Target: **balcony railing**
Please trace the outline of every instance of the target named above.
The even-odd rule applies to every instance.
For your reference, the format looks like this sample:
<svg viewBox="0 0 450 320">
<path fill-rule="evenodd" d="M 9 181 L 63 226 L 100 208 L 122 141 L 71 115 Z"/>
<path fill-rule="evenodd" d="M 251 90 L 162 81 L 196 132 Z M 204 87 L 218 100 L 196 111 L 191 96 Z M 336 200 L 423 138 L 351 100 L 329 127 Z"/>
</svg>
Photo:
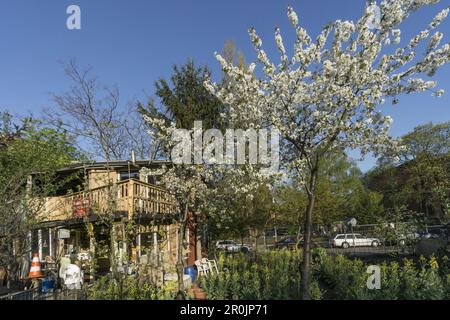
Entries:
<svg viewBox="0 0 450 320">
<path fill-rule="evenodd" d="M 48 221 L 63 220 L 80 217 L 90 214 L 107 214 L 117 212 L 126 212 L 131 220 L 137 214 L 143 215 L 170 214 L 176 212 L 176 206 L 172 196 L 163 188 L 134 179 L 130 179 L 106 186 L 100 187 L 86 191 L 75 193 L 66 196 L 46 198 L 44 209 L 44 219 Z"/>
</svg>

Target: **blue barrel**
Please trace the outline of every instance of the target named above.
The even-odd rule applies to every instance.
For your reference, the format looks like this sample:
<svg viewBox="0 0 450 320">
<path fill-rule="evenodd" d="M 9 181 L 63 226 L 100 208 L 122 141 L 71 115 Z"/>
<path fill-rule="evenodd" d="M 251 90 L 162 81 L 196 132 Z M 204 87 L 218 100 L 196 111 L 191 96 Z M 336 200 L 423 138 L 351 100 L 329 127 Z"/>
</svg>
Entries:
<svg viewBox="0 0 450 320">
<path fill-rule="evenodd" d="M 194 267 L 195 266 L 189 266 L 184 268 L 184 273 L 190 276 L 193 283 L 195 281 L 196 277 L 196 271 Z"/>
<path fill-rule="evenodd" d="M 46 293 L 53 291 L 55 282 L 55 280 L 51 278 L 47 278 L 49 279 L 43 279 L 41 282 L 41 292 L 45 294 Z"/>
</svg>

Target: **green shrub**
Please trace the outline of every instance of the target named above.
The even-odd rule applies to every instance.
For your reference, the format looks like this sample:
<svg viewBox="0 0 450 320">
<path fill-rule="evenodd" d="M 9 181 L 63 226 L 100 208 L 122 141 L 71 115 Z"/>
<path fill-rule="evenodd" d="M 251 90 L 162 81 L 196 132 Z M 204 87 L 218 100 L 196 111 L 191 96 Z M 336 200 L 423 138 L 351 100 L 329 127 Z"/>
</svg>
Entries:
<svg viewBox="0 0 450 320">
<path fill-rule="evenodd" d="M 312 276 L 310 287 L 312 299 L 364 299 L 399 300 L 450 299 L 450 276 L 449 259 L 445 256 L 439 259 L 434 257 L 427 259 L 421 258 L 417 261 L 406 259 L 401 261 L 385 262 L 380 265 L 381 277 L 381 290 L 368 290 L 367 285 L 368 273 L 366 264 L 359 260 L 350 259 L 343 256 L 328 256 L 324 250 L 318 250 L 313 254 Z M 254 300 L 283 299 L 299 299 L 301 251 L 280 250 L 259 254 L 254 260 L 243 254 L 218 256 L 219 273 L 200 278 L 200 284 L 206 291 L 207 299 L 216 300 L 231 300 L 250 299 Z M 138 300 L 152 300 L 173 299 L 177 290 L 177 282 L 170 282 L 161 288 L 148 281 L 138 281 L 136 277 L 129 276 L 124 278 L 121 286 L 109 277 L 100 278 L 87 290 L 88 299 L 105 300 L 129 299 Z"/>
<path fill-rule="evenodd" d="M 448 298 L 449 290 L 448 258 L 443 257 L 440 267 L 438 260 L 433 256 L 428 260 L 422 257 L 419 261 L 419 266 L 409 259 L 404 259 L 401 264 L 397 262 L 384 263 L 380 265 L 381 277 L 381 289 L 377 290 L 368 290 L 366 283 L 368 275 L 366 272 L 367 268 L 360 260 L 353 260 L 340 256 L 335 257 L 323 256 L 320 264 L 315 273 L 315 277 L 321 281 L 325 286 L 330 298 L 335 299 L 371 299 L 394 300 L 426 300 L 443 299 Z"/>
<path fill-rule="evenodd" d="M 176 282 L 168 282 L 163 286 L 159 287 L 151 283 L 147 282 L 140 284 L 136 277 L 129 276 L 122 278 L 122 285 L 116 280 L 111 279 L 111 277 L 106 276 L 100 278 L 91 286 L 87 290 L 87 296 L 89 300 L 166 300 L 173 299 L 177 290 L 177 286 Z"/>
<path fill-rule="evenodd" d="M 275 299 L 298 299 L 300 280 L 299 270 L 301 251 L 294 251 L 283 250 L 264 253 L 259 254 L 255 261 L 250 261 L 248 257 L 242 254 L 230 256 L 220 256 L 218 260 L 219 267 L 222 271 L 220 274 L 202 278 L 201 283 L 203 288 L 206 290 L 208 299 L 230 299 L 234 300 L 243 299 L 256 299 L 260 300 Z"/>
</svg>

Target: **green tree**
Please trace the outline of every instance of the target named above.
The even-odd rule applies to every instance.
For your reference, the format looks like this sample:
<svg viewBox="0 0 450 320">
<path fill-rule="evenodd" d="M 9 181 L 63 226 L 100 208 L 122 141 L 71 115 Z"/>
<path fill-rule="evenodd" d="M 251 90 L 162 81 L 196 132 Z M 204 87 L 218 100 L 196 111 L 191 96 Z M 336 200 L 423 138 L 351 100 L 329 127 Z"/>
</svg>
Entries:
<svg viewBox="0 0 450 320">
<path fill-rule="evenodd" d="M 401 155 L 401 160 L 406 161 L 416 159 L 422 154 L 438 156 L 450 153 L 450 121 L 438 124 L 433 124 L 432 122 L 418 126 L 411 132 L 402 137 L 403 144 L 407 147 Z"/>
<path fill-rule="evenodd" d="M 218 212 L 213 213 L 210 220 L 211 232 L 217 240 L 222 237 L 234 237 L 239 238 L 242 242 L 245 237 L 250 236 L 255 242 L 270 222 L 273 222 L 274 216 L 274 209 L 273 196 L 271 190 L 266 186 L 261 186 L 253 192 L 244 194 L 237 194 L 225 186 L 221 187 L 220 195 L 214 200 L 214 206 Z"/>
<path fill-rule="evenodd" d="M 411 211 L 419 212 L 442 219 L 449 214 L 450 198 L 450 122 L 435 125 L 430 123 L 416 127 L 413 131 L 402 137 L 402 141 L 405 147 L 398 160 L 385 156 L 380 159 L 378 167 L 367 174 L 364 179 L 367 186 L 371 189 L 384 194 L 383 202 L 384 206 L 392 209 L 400 206 L 404 206 Z"/>
<path fill-rule="evenodd" d="M 0 128 L 1 143 L 0 150 L 0 265 L 8 270 L 8 280 L 17 279 L 17 274 L 20 258 L 26 254 L 28 249 L 27 234 L 41 219 L 39 215 L 44 203 L 43 197 L 56 192 L 63 181 L 55 179 L 56 175 L 56 169 L 61 166 L 66 165 L 81 156 L 73 145 L 73 139 L 65 132 L 43 126 L 40 121 L 29 118 L 15 121 L 8 112 L 2 114 L 3 122 Z M 30 178 L 31 174 L 36 175 L 36 182 L 32 184 Z"/>
<path fill-rule="evenodd" d="M 321 167 L 321 171 L 317 181 L 316 212 L 313 218 L 313 224 L 318 225 L 330 226 L 334 223 L 341 220 L 349 218 L 356 218 L 360 224 L 376 222 L 377 216 L 381 214 L 383 210 L 381 203 L 382 196 L 378 193 L 368 190 L 363 184 L 361 178 L 362 174 L 354 162 L 349 160 L 345 153 L 341 152 L 332 154 L 322 160 Z M 277 190 L 277 201 L 278 207 L 277 211 L 280 219 L 284 220 L 288 224 L 295 223 L 299 229 L 304 218 L 304 214 L 307 204 L 307 195 L 303 188 L 294 181 L 291 185 L 282 187 Z"/>
<path fill-rule="evenodd" d="M 204 81 L 210 78 L 211 73 L 207 67 L 196 67 L 193 61 L 189 60 L 186 64 L 179 66 L 175 65 L 169 83 L 165 78 L 160 78 L 155 84 L 155 94 L 160 99 L 160 103 L 156 103 L 152 100 L 147 101 L 146 106 L 140 102 L 138 104 L 138 109 L 143 115 L 156 116 L 167 121 L 174 121 L 178 129 L 181 128 L 189 129 L 193 127 L 195 121 L 203 121 L 203 128 L 223 128 L 223 123 L 220 116 L 222 109 L 222 103 L 208 91 L 204 86 Z"/>
<path fill-rule="evenodd" d="M 192 129 L 195 121 L 201 121 L 204 129 L 212 128 L 223 129 L 224 125 L 220 114 L 224 106 L 204 86 L 204 82 L 210 78 L 210 71 L 205 67 L 196 67 L 193 61 L 189 60 L 186 64 L 179 66 L 174 66 L 170 82 L 162 78 L 155 83 L 156 95 L 160 100 L 158 104 L 151 100 L 145 105 L 139 102 L 137 107 L 139 111 L 148 122 L 152 136 L 166 142 L 155 141 L 155 151 L 160 159 L 170 159 L 169 140 L 160 138 L 164 135 L 160 129 L 160 124 L 169 125 L 174 123 L 177 128 Z M 177 270 L 179 282 L 179 290 L 183 290 L 184 286 L 182 280 L 184 261 L 183 257 L 183 247 L 186 246 L 185 232 L 188 220 L 199 226 L 202 222 L 205 213 L 201 205 L 205 194 L 202 171 L 199 167 L 179 165 L 174 165 L 163 173 L 162 183 L 175 196 L 179 207 L 177 219 L 180 229 L 178 236 L 178 253 Z M 174 178 L 171 182 L 169 178 Z"/>
</svg>

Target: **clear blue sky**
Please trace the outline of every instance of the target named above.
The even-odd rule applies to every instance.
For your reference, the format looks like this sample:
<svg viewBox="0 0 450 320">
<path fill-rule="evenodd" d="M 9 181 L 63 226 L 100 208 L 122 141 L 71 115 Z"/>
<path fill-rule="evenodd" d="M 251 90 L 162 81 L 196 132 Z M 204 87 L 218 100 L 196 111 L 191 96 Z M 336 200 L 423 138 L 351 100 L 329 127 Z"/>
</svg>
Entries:
<svg viewBox="0 0 450 320">
<path fill-rule="evenodd" d="M 287 4 L 293 4 L 303 25 L 314 37 L 327 22 L 337 19 L 356 20 L 363 11 L 365 0 L 238 0 L 217 1 L 213 0 L 109 0 L 41 0 L 37 1 L 11 0 L 0 0 L 0 110 L 8 109 L 17 115 L 24 115 L 30 112 L 38 116 L 42 108 L 50 105 L 49 93 L 62 91 L 68 87 L 68 82 L 64 75 L 59 61 L 75 57 L 81 65 L 92 65 L 95 72 L 106 85 L 118 85 L 121 91 L 121 100 L 124 105 L 137 98 L 143 99 L 145 94 L 153 95 L 153 84 L 161 76 L 168 77 L 173 65 L 185 62 L 189 58 L 193 58 L 196 63 L 209 65 L 216 76 L 220 75 L 218 64 L 213 56 L 214 51 L 220 51 L 226 39 L 233 39 L 246 55 L 247 61 L 253 61 L 255 56 L 247 34 L 248 27 L 254 26 L 262 38 L 269 53 L 274 53 L 273 30 L 277 24 L 285 33 L 284 40 L 292 39 L 292 31 L 285 13 Z M 439 100 L 427 94 L 404 97 L 399 105 L 393 107 L 385 106 L 386 113 L 392 115 L 394 119 L 392 134 L 398 136 L 412 130 L 416 125 L 430 121 L 439 122 L 450 120 L 450 65 L 446 65 L 436 77 L 442 88 L 446 89 L 447 94 Z M 423 29 L 439 10 L 448 5 L 448 1 L 442 0 L 440 4 L 426 8 L 415 14 L 402 26 L 404 37 Z M 70 31 L 66 29 L 66 8 L 71 4 L 80 5 L 82 12 L 82 30 Z M 450 38 L 450 19 L 441 26 L 446 43 Z M 359 165 L 365 171 L 373 165 L 373 159 L 369 159 Z"/>
</svg>

